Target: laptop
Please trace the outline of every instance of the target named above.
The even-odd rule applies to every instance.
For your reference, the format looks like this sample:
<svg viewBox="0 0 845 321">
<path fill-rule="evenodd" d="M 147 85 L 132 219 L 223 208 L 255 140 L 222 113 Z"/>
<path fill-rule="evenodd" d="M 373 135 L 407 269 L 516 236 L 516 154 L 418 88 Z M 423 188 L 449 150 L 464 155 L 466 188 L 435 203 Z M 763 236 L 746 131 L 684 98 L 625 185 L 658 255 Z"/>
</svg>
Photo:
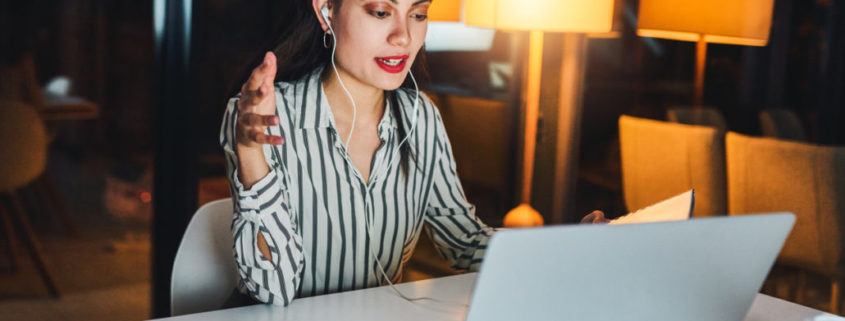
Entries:
<svg viewBox="0 0 845 321">
<path fill-rule="evenodd" d="M 576 225 L 498 231 L 491 239 L 475 285 L 466 320 L 566 320 L 589 321 L 597 320 L 656 321 L 668 320 L 717 321 L 743 320 L 794 223 L 795 217 L 789 213 L 719 217 L 667 222 L 615 225 Z"/>
</svg>

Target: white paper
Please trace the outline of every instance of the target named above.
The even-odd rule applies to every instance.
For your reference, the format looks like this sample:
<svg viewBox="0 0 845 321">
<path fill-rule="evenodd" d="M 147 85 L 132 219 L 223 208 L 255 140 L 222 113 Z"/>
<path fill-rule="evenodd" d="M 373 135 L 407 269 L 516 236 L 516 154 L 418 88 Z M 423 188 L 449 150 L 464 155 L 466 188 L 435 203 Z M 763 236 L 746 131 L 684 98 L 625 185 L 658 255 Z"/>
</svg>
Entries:
<svg viewBox="0 0 845 321">
<path fill-rule="evenodd" d="M 694 202 L 694 190 L 690 190 L 681 194 L 626 215 L 620 217 L 609 222 L 609 224 L 625 224 L 684 220 L 692 218 Z"/>
</svg>

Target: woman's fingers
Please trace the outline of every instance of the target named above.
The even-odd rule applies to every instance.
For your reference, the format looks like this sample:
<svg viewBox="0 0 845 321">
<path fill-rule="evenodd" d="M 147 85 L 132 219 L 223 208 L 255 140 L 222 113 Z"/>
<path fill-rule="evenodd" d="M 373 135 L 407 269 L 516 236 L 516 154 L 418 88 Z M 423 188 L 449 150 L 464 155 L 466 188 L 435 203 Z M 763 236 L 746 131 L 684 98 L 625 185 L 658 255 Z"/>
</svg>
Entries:
<svg viewBox="0 0 845 321">
<path fill-rule="evenodd" d="M 271 144 L 278 145 L 284 143 L 284 139 L 279 136 L 265 134 L 267 126 L 279 125 L 279 119 L 275 114 L 275 101 L 274 82 L 276 70 L 276 56 L 271 52 L 266 52 L 262 64 L 253 70 L 248 80 L 242 86 L 240 99 L 238 103 L 238 121 L 237 128 L 239 144 L 250 147 L 257 147 L 261 144 Z"/>
<path fill-rule="evenodd" d="M 262 130 L 254 129 L 249 132 L 248 136 L 251 140 L 259 144 L 265 144 L 280 145 L 284 143 L 284 139 L 282 137 L 278 136 L 265 134 Z"/>
<path fill-rule="evenodd" d="M 603 212 L 599 210 L 596 210 L 583 217 L 581 221 L 581 224 L 595 224 L 608 223 L 609 221 L 605 216 Z"/>
<path fill-rule="evenodd" d="M 258 90 L 261 85 L 265 83 L 268 74 L 270 70 L 270 64 L 273 63 L 273 69 L 275 69 L 275 58 L 271 59 L 268 52 L 265 56 L 261 64 L 254 69 L 246 83 L 242 87 L 242 92 L 247 92 L 254 91 Z M 272 73 L 275 74 L 275 71 Z"/>
<path fill-rule="evenodd" d="M 283 144 L 284 140 L 281 136 L 269 135 L 265 133 L 268 126 L 274 126 L 279 124 L 279 118 L 275 115 L 262 115 L 254 113 L 244 113 L 238 117 L 239 132 L 244 134 L 240 136 L 247 139 L 241 142 L 247 146 L 255 146 L 252 144 L 271 144 L 276 145 Z"/>
<path fill-rule="evenodd" d="M 242 125 L 252 127 L 261 127 L 274 126 L 279 124 L 279 118 L 275 115 L 263 115 L 252 113 L 245 113 L 240 116 L 239 120 Z"/>
<path fill-rule="evenodd" d="M 271 92 L 271 88 L 265 85 L 261 85 L 258 90 L 252 91 L 242 92 L 241 98 L 238 104 L 239 110 L 248 110 L 252 107 L 258 106 L 260 104 L 268 97 L 270 97 L 273 95 L 269 95 Z"/>
<path fill-rule="evenodd" d="M 271 52 L 266 52 L 262 64 L 255 68 L 252 72 L 248 80 L 242 85 L 241 92 L 241 99 L 238 104 L 239 110 L 252 110 L 261 106 L 267 112 L 272 109 L 274 109 L 274 105 L 269 103 L 267 100 L 274 96 L 273 89 L 276 71 L 276 56 Z"/>
<path fill-rule="evenodd" d="M 277 70 L 276 57 L 273 53 L 268 51 L 265 55 L 263 64 L 267 66 L 264 75 L 264 83 L 272 89 L 276 74 Z"/>
<path fill-rule="evenodd" d="M 242 92 L 248 92 L 257 91 L 260 87 L 266 83 L 272 84 L 275 77 L 276 69 L 276 60 L 275 55 L 270 52 L 266 52 L 264 57 L 262 63 L 253 70 L 248 80 L 242 87 Z"/>
</svg>

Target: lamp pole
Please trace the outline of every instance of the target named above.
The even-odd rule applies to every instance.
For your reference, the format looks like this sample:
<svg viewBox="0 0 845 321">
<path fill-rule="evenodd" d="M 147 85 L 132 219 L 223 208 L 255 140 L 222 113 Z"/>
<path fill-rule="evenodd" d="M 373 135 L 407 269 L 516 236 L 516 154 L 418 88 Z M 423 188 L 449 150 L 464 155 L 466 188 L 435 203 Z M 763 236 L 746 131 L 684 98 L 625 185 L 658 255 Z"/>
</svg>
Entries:
<svg viewBox="0 0 845 321">
<path fill-rule="evenodd" d="M 696 45 L 696 64 L 695 69 L 694 92 L 694 108 L 700 108 L 703 104 L 703 96 L 705 72 L 707 49 L 707 44 L 702 33 L 700 34 Z"/>
<path fill-rule="evenodd" d="M 556 144 L 555 153 L 555 175 L 553 189 L 555 196 L 552 201 L 552 223 L 561 224 L 566 220 L 566 216 L 571 214 L 574 208 L 576 174 L 578 167 L 583 97 L 583 88 L 587 56 L 587 35 L 580 33 L 564 33 L 563 52 L 560 76 L 560 91 L 558 111 Z"/>
<path fill-rule="evenodd" d="M 529 34 L 529 53 L 527 70 L 528 76 L 526 80 L 526 119 L 524 141 L 524 162 L 521 201 L 524 204 L 530 204 L 533 176 L 537 131 L 537 125 L 539 113 L 540 88 L 542 69 L 543 43 L 543 32 L 538 30 L 532 30 Z"/>
</svg>

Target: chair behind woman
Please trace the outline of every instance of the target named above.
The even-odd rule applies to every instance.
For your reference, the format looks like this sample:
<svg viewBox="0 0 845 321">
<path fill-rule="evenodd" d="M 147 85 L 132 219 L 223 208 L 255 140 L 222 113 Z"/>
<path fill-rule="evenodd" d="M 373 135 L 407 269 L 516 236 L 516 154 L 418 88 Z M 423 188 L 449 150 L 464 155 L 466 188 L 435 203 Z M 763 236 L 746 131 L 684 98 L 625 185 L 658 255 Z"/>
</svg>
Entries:
<svg viewBox="0 0 845 321">
<path fill-rule="evenodd" d="M 619 121 L 623 184 L 625 201 L 629 211 L 634 211 L 685 191 L 694 188 L 697 195 L 694 211 L 695 217 L 722 215 L 726 213 L 724 146 L 723 132 L 712 127 L 688 125 L 638 118 L 622 115 Z"/>
<path fill-rule="evenodd" d="M 199 208 L 192 218 L 186 230 L 176 254 L 174 261 L 171 279 L 171 312 L 172 316 L 216 310 L 220 308 L 235 288 L 239 278 L 232 251 L 234 242 L 230 227 L 232 223 L 233 207 L 231 197 L 210 202 Z"/>
<path fill-rule="evenodd" d="M 48 138 L 42 121 L 34 107 L 18 102 L 5 100 L 0 102 L 0 195 L 8 203 L 11 215 L 0 207 L 0 215 L 6 228 L 7 244 L 15 244 L 12 238 L 13 225 L 17 227 L 18 232 L 22 234 L 24 243 L 50 293 L 54 296 L 59 296 L 59 290 L 36 236 L 32 229 L 19 196 L 19 190 L 34 181 L 44 173 L 46 167 Z M 11 257 L 13 268 L 16 263 L 12 253 Z"/>
<path fill-rule="evenodd" d="M 837 314 L 839 285 L 845 274 L 845 247 L 843 243 L 843 230 L 845 226 L 845 147 L 828 147 L 768 138 L 752 137 L 729 132 L 726 139 L 729 204 L 729 213 L 735 214 L 790 211 L 796 214 L 796 223 L 779 256 L 779 262 L 823 275 L 831 279 L 831 311 Z"/>
</svg>

